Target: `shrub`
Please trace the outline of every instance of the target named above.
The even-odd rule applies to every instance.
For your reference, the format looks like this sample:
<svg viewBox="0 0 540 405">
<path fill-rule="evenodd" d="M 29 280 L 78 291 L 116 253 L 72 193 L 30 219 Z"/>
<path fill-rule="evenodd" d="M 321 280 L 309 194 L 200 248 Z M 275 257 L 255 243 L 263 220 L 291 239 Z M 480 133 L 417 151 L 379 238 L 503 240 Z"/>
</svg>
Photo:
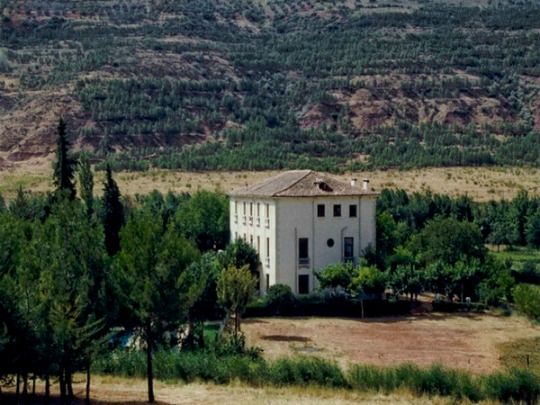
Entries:
<svg viewBox="0 0 540 405">
<path fill-rule="evenodd" d="M 296 300 L 294 295 L 291 289 L 288 285 L 279 284 L 275 284 L 268 289 L 265 299 L 266 304 L 272 314 L 277 315 L 284 312 L 290 311 L 294 306 Z"/>
<path fill-rule="evenodd" d="M 528 284 L 521 284 L 514 288 L 513 298 L 515 303 L 525 315 L 531 319 L 540 320 L 540 287 Z"/>
</svg>

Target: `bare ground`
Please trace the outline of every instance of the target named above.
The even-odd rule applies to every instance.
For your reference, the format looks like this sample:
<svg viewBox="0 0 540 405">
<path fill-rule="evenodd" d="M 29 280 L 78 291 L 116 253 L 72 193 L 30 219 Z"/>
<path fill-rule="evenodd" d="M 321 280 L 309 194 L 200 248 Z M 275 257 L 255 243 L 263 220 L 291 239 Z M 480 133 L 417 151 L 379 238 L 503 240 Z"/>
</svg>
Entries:
<svg viewBox="0 0 540 405">
<path fill-rule="evenodd" d="M 364 319 L 311 318 L 299 319 L 284 318 L 248 319 L 244 321 L 243 328 L 250 344 L 258 345 L 264 349 L 264 356 L 270 359 L 286 356 L 303 355 L 313 355 L 335 360 L 345 368 L 355 363 L 392 366 L 407 362 L 426 367 L 438 362 L 447 367 L 468 370 L 474 373 L 488 373 L 501 368 L 497 344 L 523 338 L 532 338 L 540 336 L 540 327 L 532 325 L 526 320 L 515 316 L 511 317 L 470 313 L 460 314 L 450 314 L 422 313 L 405 317 Z"/>
</svg>

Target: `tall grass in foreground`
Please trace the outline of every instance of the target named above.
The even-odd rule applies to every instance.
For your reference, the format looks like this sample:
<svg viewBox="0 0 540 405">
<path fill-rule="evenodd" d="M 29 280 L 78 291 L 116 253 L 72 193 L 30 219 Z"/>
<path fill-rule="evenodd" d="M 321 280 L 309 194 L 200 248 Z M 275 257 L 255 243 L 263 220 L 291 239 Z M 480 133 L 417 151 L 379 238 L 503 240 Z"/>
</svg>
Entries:
<svg viewBox="0 0 540 405">
<path fill-rule="evenodd" d="M 440 365 L 434 365 L 426 370 L 411 364 L 404 364 L 391 368 L 363 365 L 355 365 L 345 372 L 335 362 L 314 357 L 282 358 L 272 362 L 236 355 L 218 355 L 212 352 L 194 352 L 158 351 L 155 355 L 155 376 L 158 380 L 191 382 L 201 381 L 225 384 L 235 380 L 254 386 L 316 386 L 363 391 L 373 391 L 387 394 L 404 389 L 416 395 L 443 396 L 474 401 L 493 399 L 505 402 L 518 401 L 534 404 L 540 399 L 540 377 L 530 370 L 512 369 L 507 372 L 498 372 L 488 375 L 475 376 L 467 372 L 445 368 Z M 95 362 L 94 372 L 130 377 L 145 377 L 144 353 L 133 351 L 117 351 Z"/>
</svg>

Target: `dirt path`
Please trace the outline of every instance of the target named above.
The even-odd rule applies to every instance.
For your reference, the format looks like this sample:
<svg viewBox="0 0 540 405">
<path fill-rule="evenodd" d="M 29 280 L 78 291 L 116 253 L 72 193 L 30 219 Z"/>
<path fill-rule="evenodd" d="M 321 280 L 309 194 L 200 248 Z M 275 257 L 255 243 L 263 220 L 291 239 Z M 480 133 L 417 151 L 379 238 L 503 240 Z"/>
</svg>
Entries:
<svg viewBox="0 0 540 405">
<path fill-rule="evenodd" d="M 487 373 L 500 368 L 497 344 L 521 338 L 532 338 L 540 335 L 540 328 L 519 317 L 504 317 L 492 315 L 480 315 L 471 313 L 450 315 L 444 314 L 426 313 L 407 317 L 368 319 L 345 319 L 307 318 L 303 319 L 275 318 L 244 320 L 243 329 L 250 343 L 264 348 L 264 356 L 270 359 L 300 354 L 313 355 L 336 360 L 343 368 L 356 363 L 392 366 L 409 361 L 424 367 L 437 362 L 451 368 L 457 368 L 471 371 L 475 373 Z"/>
</svg>

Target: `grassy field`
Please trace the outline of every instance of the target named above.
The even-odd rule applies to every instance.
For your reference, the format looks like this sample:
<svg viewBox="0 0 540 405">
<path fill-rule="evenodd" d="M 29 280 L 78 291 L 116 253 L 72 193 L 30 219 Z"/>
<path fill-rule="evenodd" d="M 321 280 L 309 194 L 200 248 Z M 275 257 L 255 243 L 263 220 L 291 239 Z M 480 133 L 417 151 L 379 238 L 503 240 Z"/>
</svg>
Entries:
<svg viewBox="0 0 540 405">
<path fill-rule="evenodd" d="M 452 196 L 467 195 L 477 201 L 509 199 L 515 196 L 521 188 L 534 195 L 540 194 L 540 178 L 538 169 L 502 167 L 486 168 L 455 168 L 432 168 L 403 171 L 395 170 L 360 172 L 349 172 L 336 176 L 345 181 L 355 178 L 360 181 L 365 178 L 370 179 L 372 188 L 379 191 L 384 188 L 400 188 L 410 191 L 420 191 L 431 190 L 435 193 L 446 194 Z M 169 191 L 178 192 L 186 191 L 191 192 L 201 189 L 226 193 L 236 188 L 257 182 L 276 174 L 278 172 L 186 172 L 163 170 L 151 170 L 147 172 L 116 172 L 115 177 L 123 195 L 146 194 L 155 189 L 164 193 Z M 44 192 L 52 189 L 52 170 L 50 160 L 35 160 L 0 171 L 0 193 L 7 199 L 13 198 L 18 187 L 35 192 Z M 104 172 L 97 172 L 95 180 L 95 194 L 101 195 Z"/>
</svg>

